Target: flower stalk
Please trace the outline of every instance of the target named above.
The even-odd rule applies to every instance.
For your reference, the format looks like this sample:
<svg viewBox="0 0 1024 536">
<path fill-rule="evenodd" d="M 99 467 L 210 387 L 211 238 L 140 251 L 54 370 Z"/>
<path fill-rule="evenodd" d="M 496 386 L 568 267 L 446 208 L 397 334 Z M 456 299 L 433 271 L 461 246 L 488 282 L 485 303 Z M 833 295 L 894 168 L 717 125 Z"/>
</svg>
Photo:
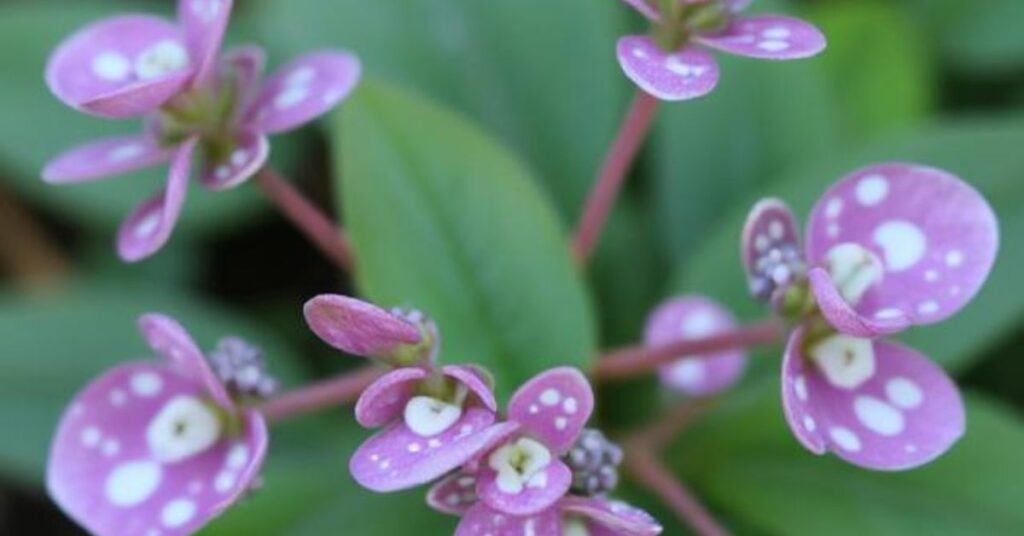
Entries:
<svg viewBox="0 0 1024 536">
<path fill-rule="evenodd" d="M 269 423 L 279 422 L 334 406 L 354 402 L 365 389 L 384 373 L 383 369 L 373 366 L 366 366 L 352 372 L 286 392 L 265 402 L 258 409 Z"/>
</svg>

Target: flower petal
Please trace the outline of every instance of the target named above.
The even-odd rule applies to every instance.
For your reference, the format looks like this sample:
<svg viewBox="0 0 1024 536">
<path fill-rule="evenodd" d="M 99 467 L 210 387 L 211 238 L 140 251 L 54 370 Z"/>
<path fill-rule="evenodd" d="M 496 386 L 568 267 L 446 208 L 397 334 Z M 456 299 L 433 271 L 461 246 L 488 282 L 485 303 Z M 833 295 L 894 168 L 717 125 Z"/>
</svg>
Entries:
<svg viewBox="0 0 1024 536">
<path fill-rule="evenodd" d="M 866 324 L 903 319 L 902 324 L 931 324 L 948 318 L 972 299 L 986 279 L 993 265 L 998 247 L 998 225 L 991 207 L 973 188 L 955 176 L 937 169 L 901 163 L 886 163 L 872 166 L 847 175 L 826 192 L 814 208 L 808 226 L 807 255 L 811 262 L 822 262 L 835 245 L 855 243 L 877 255 L 886 268 L 881 282 L 866 292 L 860 302 L 850 308 Z M 813 287 L 820 302 L 827 302 L 828 286 L 821 281 Z"/>
<path fill-rule="evenodd" d="M 787 420 L 796 437 L 811 451 L 820 454 L 829 449 L 842 459 L 862 467 L 881 470 L 903 470 L 923 465 L 947 451 L 963 434 L 965 425 L 964 407 L 957 388 L 940 367 L 910 348 L 884 341 L 871 341 L 875 367 L 872 375 L 854 388 L 839 387 L 830 382 L 817 364 L 804 355 L 804 337 L 800 330 L 791 337 L 783 365 L 783 401 Z"/>
<path fill-rule="evenodd" d="M 74 148 L 64 153 L 47 163 L 42 173 L 43 180 L 52 184 L 61 184 L 85 182 L 125 173 L 156 165 L 169 159 L 171 151 L 159 146 L 149 135 L 127 135 L 97 140 Z"/>
<path fill-rule="evenodd" d="M 230 77 L 234 79 L 237 90 L 236 121 L 243 121 L 244 112 L 248 110 L 259 94 L 259 82 L 264 70 L 266 61 L 265 52 L 261 47 L 253 45 L 245 45 L 228 50 L 223 56 L 221 68 L 225 72 L 221 77 Z"/>
<path fill-rule="evenodd" d="M 594 404 L 594 397 L 592 389 L 587 379 L 579 370 L 569 367 L 559 367 L 540 373 L 518 389 L 509 401 L 508 418 L 523 425 L 527 433 L 542 441 L 558 456 L 564 454 L 573 444 L 592 413 Z"/>
<path fill-rule="evenodd" d="M 843 333 L 859 337 L 871 338 L 901 332 L 912 324 L 910 317 L 901 310 L 894 308 L 884 309 L 884 314 L 873 316 L 862 316 L 851 306 L 841 294 L 826 269 L 819 267 L 813 269 L 807 274 L 819 310 L 828 322 L 837 330 Z"/>
<path fill-rule="evenodd" d="M 551 463 L 533 475 L 518 492 L 511 493 L 501 488 L 497 472 L 484 462 L 481 467 L 478 476 L 477 492 L 481 501 L 493 509 L 514 516 L 525 516 L 537 514 L 551 508 L 568 493 L 572 482 L 572 472 L 561 460 L 552 459 Z"/>
<path fill-rule="evenodd" d="M 439 512 L 459 516 L 465 515 L 478 501 L 476 490 L 477 479 L 475 474 L 464 471 L 457 471 L 440 480 L 429 489 L 427 496 L 427 502 L 430 507 Z"/>
<path fill-rule="evenodd" d="M 201 83 L 209 74 L 215 66 L 217 56 L 229 21 L 232 8 L 232 0 L 179 0 L 177 12 L 179 22 L 184 30 L 185 38 L 191 57 L 195 59 L 196 69 L 195 79 Z"/>
<path fill-rule="evenodd" d="M 563 535 L 563 528 L 561 513 L 554 507 L 532 516 L 515 517 L 496 511 L 481 503 L 471 509 L 464 515 L 455 532 L 455 536 L 496 536 Z"/>
<path fill-rule="evenodd" d="M 736 18 L 728 27 L 716 33 L 699 35 L 694 39 L 700 44 L 737 55 L 772 60 L 785 60 L 805 58 L 817 55 L 826 48 L 826 38 L 814 25 L 798 19 L 777 15 L 759 15 L 755 16 Z"/>
<path fill-rule="evenodd" d="M 748 286 L 753 296 L 762 300 L 770 300 L 776 296 L 776 291 L 783 289 L 797 277 L 803 274 L 795 273 L 796 266 L 802 268 L 805 264 L 800 246 L 800 232 L 796 219 L 788 205 L 778 199 L 766 198 L 755 204 L 748 216 L 743 231 L 741 241 L 741 253 L 748 281 Z"/>
<path fill-rule="evenodd" d="M 241 422 L 242 436 L 222 436 L 209 446 L 173 463 L 159 460 L 152 447 L 152 425 L 169 405 L 183 400 L 200 401 L 205 398 L 203 387 L 164 365 L 146 362 L 121 365 L 95 380 L 76 396 L 60 421 L 50 453 L 47 475 L 48 492 L 67 514 L 92 533 L 108 536 L 133 536 L 158 532 L 168 536 L 192 534 L 236 501 L 246 492 L 262 465 L 267 445 L 266 425 L 258 414 L 249 412 Z"/>
<path fill-rule="evenodd" d="M 181 33 L 177 26 L 160 18 L 141 15 L 125 15 L 96 22 L 80 30 L 61 43 L 52 55 L 46 69 L 46 81 L 51 91 L 62 101 L 72 107 L 100 116 L 119 118 L 139 116 L 155 109 L 182 89 L 194 71 L 190 64 Z"/>
<path fill-rule="evenodd" d="M 360 356 L 374 357 L 387 360 L 403 346 L 420 344 L 422 336 L 416 326 L 372 304 L 341 295 L 320 295 L 308 301 L 304 307 L 304 314 L 308 325 L 315 334 L 328 344 L 347 353 Z"/>
<path fill-rule="evenodd" d="M 483 447 L 492 441 L 493 436 L 503 434 L 514 425 L 507 423 L 493 425 L 496 416 L 491 412 L 480 408 L 472 407 L 466 410 L 460 420 L 440 434 L 429 438 L 422 437 L 409 429 L 403 422 L 399 422 L 378 433 L 365 442 L 355 453 L 350 462 L 350 471 L 357 482 L 372 491 L 387 492 L 410 488 L 429 482 L 463 465 L 477 455 Z"/>
<path fill-rule="evenodd" d="M 717 84 L 719 76 L 719 68 L 713 57 L 706 52 L 695 48 L 688 48 L 671 53 L 665 53 L 649 36 L 635 35 L 620 38 L 617 45 L 617 54 L 620 65 L 627 76 L 639 87 L 654 97 L 667 101 L 678 101 L 696 98 L 710 93 Z"/>
<path fill-rule="evenodd" d="M 663 529 L 661 525 L 647 513 L 623 502 L 598 498 L 566 497 L 559 505 L 565 513 L 583 517 L 609 530 L 609 534 L 625 536 L 654 536 L 661 533 Z"/>
<path fill-rule="evenodd" d="M 653 6 L 646 0 L 621 0 L 626 4 L 632 7 L 651 22 L 659 22 L 661 18 L 659 10 Z"/>
<path fill-rule="evenodd" d="M 345 51 L 322 51 L 304 55 L 288 64 L 268 79 L 250 114 L 254 123 L 267 133 L 274 133 L 289 130 L 314 119 L 330 110 L 348 95 L 356 85 L 361 75 L 361 66 L 357 57 Z"/>
<path fill-rule="evenodd" d="M 493 412 L 497 412 L 497 403 L 491 388 L 480 374 L 481 368 L 471 365 L 455 365 L 442 367 L 444 375 L 455 379 L 467 387 L 485 407 L 489 409 Z"/>
<path fill-rule="evenodd" d="M 402 416 L 406 404 L 413 395 L 420 381 L 428 376 L 428 371 L 419 367 L 405 367 L 397 369 L 382 376 L 364 390 L 357 402 L 355 410 L 356 418 L 360 425 L 367 428 L 377 428 L 389 423 Z"/>
<path fill-rule="evenodd" d="M 219 191 L 232 188 L 242 183 L 257 173 L 266 161 L 269 154 L 269 143 L 266 136 L 250 131 L 243 131 L 236 135 L 235 146 L 231 151 L 221 155 L 219 159 L 210 159 L 209 153 L 204 163 L 201 178 L 202 184 L 212 191 Z"/>
<path fill-rule="evenodd" d="M 219 378 L 215 375 L 203 353 L 184 327 L 174 319 L 169 316 L 157 313 L 149 313 L 140 317 L 138 322 L 139 330 L 149 346 L 162 357 L 179 369 L 184 376 L 205 387 L 209 395 L 222 407 L 229 410 L 234 409 L 234 403 Z"/>
<path fill-rule="evenodd" d="M 644 343 L 649 346 L 661 346 L 683 340 L 700 339 L 732 330 L 738 325 L 730 312 L 714 301 L 701 296 L 692 295 L 675 298 L 662 303 L 648 318 Z M 746 365 L 746 356 L 742 349 L 718 353 L 711 357 L 699 356 L 680 356 L 679 360 L 658 369 L 662 385 L 692 396 L 705 396 L 731 387 L 740 377 Z"/>
</svg>

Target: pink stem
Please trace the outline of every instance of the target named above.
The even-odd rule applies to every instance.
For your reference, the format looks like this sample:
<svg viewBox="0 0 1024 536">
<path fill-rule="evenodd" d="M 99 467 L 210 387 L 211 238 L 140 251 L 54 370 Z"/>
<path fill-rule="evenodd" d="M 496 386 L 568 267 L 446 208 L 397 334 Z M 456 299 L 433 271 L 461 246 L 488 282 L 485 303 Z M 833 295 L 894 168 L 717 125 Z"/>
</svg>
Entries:
<svg viewBox="0 0 1024 536">
<path fill-rule="evenodd" d="M 603 381 L 635 377 L 651 372 L 660 366 L 674 361 L 683 356 L 691 356 L 695 358 L 707 357 L 723 351 L 776 343 L 782 340 L 786 331 L 783 323 L 775 318 L 731 331 L 699 339 L 682 340 L 677 342 L 657 347 L 635 346 L 612 351 L 606 354 L 596 362 L 593 371 L 594 378 Z"/>
<path fill-rule="evenodd" d="M 638 89 L 617 136 L 610 148 L 597 179 L 586 201 L 583 214 L 580 219 L 572 246 L 573 257 L 584 265 L 590 257 L 633 161 L 650 128 L 658 103 L 657 99 Z"/>
<path fill-rule="evenodd" d="M 256 181 L 268 197 L 291 222 L 306 235 L 309 240 L 319 248 L 321 252 L 341 268 L 351 272 L 353 267 L 353 256 L 348 238 L 342 229 L 307 199 L 286 179 L 278 172 L 269 167 L 265 167 L 256 176 Z"/>
<path fill-rule="evenodd" d="M 278 422 L 331 407 L 355 401 L 365 389 L 383 374 L 385 370 L 372 366 L 368 366 L 350 373 L 306 386 L 280 395 L 265 402 L 259 409 L 269 422 Z"/>
<path fill-rule="evenodd" d="M 724 528 L 686 485 L 673 476 L 672 472 L 658 457 L 655 451 L 641 444 L 626 448 L 625 466 L 636 481 L 655 494 L 676 513 L 678 518 L 689 526 L 699 536 L 726 536 L 730 533 Z"/>
</svg>

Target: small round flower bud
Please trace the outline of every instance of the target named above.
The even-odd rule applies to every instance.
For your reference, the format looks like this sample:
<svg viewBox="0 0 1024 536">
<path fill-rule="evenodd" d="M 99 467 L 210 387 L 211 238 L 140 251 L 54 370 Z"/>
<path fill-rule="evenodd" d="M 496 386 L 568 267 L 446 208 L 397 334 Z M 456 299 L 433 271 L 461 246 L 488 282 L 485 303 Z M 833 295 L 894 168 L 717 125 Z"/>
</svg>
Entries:
<svg viewBox="0 0 1024 536">
<path fill-rule="evenodd" d="M 214 350 L 209 353 L 209 359 L 214 372 L 232 394 L 240 397 L 259 398 L 266 398 L 272 395 L 277 391 L 278 383 L 276 379 L 269 375 L 266 369 L 262 350 L 242 339 L 237 337 L 226 337 L 220 341 Z"/>
<path fill-rule="evenodd" d="M 622 463 L 623 453 L 621 448 L 607 439 L 603 433 L 595 429 L 584 429 L 576 443 L 564 456 L 564 460 L 573 472 L 572 492 L 586 496 L 606 495 L 615 489 L 619 481 L 618 466 Z"/>
</svg>

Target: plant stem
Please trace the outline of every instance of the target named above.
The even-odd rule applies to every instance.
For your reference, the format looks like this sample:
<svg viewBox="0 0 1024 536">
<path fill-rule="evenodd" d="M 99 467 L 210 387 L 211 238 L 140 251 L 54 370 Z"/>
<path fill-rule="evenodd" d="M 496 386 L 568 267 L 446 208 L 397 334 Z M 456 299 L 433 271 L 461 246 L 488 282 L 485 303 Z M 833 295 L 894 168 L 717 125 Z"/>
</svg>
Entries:
<svg viewBox="0 0 1024 536">
<path fill-rule="evenodd" d="M 255 177 L 257 183 L 268 197 L 293 224 L 306 235 L 309 240 L 319 248 L 321 252 L 341 268 L 350 272 L 353 268 L 353 256 L 348 238 L 342 229 L 307 199 L 286 179 L 280 173 L 269 167 L 264 167 Z"/>
<path fill-rule="evenodd" d="M 703 338 L 683 340 L 658 347 L 634 346 L 612 351 L 606 354 L 596 362 L 593 372 L 594 379 L 603 381 L 630 378 L 648 373 L 663 365 L 674 361 L 683 356 L 689 356 L 693 358 L 705 358 L 724 351 L 776 343 L 782 340 L 786 332 L 784 324 L 775 318 L 731 331 Z"/>
<path fill-rule="evenodd" d="M 592 254 L 595 246 L 638 150 L 649 132 L 658 103 L 657 99 L 642 90 L 638 90 L 623 121 L 618 134 L 608 151 L 599 174 L 589 194 L 573 240 L 572 251 L 574 258 L 581 264 L 585 264 Z"/>
<path fill-rule="evenodd" d="M 363 391 L 367 387 L 382 375 L 386 371 L 374 366 L 366 366 L 353 372 L 296 389 L 277 396 L 264 403 L 259 410 L 270 423 L 278 422 L 356 400 Z"/>
</svg>

